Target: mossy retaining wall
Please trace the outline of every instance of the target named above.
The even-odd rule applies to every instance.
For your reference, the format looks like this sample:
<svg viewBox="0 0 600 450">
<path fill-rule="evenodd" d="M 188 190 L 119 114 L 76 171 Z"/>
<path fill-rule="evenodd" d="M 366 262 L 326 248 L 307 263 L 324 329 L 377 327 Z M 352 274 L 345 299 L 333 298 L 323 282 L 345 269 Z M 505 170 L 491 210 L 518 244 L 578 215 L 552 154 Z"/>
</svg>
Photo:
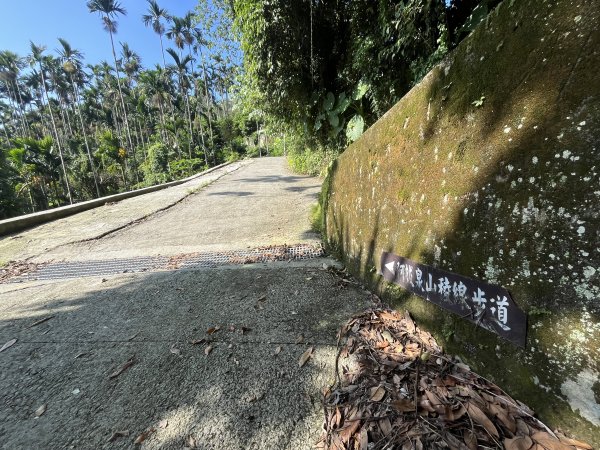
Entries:
<svg viewBox="0 0 600 450">
<path fill-rule="evenodd" d="M 325 230 L 329 247 L 339 252 L 349 267 L 400 308 L 406 308 L 452 352 L 459 355 L 475 369 L 535 409 L 544 420 L 600 447 L 600 60 L 600 2 L 591 0 L 555 1 L 505 0 L 452 54 L 340 156 L 330 169 L 322 194 Z M 440 268 L 506 287 L 520 307 L 529 314 L 527 349 L 519 349 L 488 332 L 380 279 L 378 261 L 383 250 Z"/>
</svg>

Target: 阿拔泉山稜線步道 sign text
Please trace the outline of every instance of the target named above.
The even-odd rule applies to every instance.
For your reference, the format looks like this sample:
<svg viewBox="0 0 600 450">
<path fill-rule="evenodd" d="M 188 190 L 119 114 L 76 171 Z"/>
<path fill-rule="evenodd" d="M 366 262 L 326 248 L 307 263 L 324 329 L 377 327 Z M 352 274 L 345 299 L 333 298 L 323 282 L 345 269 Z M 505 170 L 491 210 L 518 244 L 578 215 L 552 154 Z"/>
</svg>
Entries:
<svg viewBox="0 0 600 450">
<path fill-rule="evenodd" d="M 526 330 L 527 316 L 516 304 L 507 290 L 499 286 L 490 284 L 419 263 L 384 251 L 381 257 L 381 274 L 386 280 L 402 287 L 410 292 L 461 316 L 519 346 L 525 347 L 526 341 Z"/>
</svg>

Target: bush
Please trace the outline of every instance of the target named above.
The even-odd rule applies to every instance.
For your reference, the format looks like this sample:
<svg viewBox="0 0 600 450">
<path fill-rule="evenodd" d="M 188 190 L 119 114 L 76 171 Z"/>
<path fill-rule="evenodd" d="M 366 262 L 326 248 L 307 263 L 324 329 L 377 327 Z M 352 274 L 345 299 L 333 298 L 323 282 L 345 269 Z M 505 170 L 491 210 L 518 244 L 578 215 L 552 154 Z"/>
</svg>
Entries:
<svg viewBox="0 0 600 450">
<path fill-rule="evenodd" d="M 198 158 L 191 159 L 181 159 L 169 162 L 171 173 L 174 178 L 184 178 L 207 169 L 208 167 L 205 165 L 203 160 Z"/>
<path fill-rule="evenodd" d="M 339 152 L 328 149 L 317 149 L 315 150 L 306 148 L 299 151 L 293 150 L 288 153 L 288 163 L 290 167 L 294 172 L 307 175 L 316 176 L 325 176 L 327 168 L 333 160 L 337 158 Z"/>
</svg>

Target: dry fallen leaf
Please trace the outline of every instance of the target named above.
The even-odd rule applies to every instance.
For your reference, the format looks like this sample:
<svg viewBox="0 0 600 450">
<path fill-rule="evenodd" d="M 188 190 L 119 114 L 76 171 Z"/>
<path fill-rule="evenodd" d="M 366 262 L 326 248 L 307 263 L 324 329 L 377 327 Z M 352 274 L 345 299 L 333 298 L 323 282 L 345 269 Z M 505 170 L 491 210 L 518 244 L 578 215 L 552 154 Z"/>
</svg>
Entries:
<svg viewBox="0 0 600 450">
<path fill-rule="evenodd" d="M 572 447 L 559 441 L 558 439 L 546 432 L 539 431 L 531 436 L 532 440 L 543 447 L 548 450 L 572 450 Z"/>
<path fill-rule="evenodd" d="M 377 402 L 381 401 L 384 397 L 386 392 L 384 387 L 382 386 L 377 386 L 379 387 L 375 387 L 371 388 L 371 398 L 370 396 L 371 401 Z"/>
<path fill-rule="evenodd" d="M 197 339 L 197 340 L 190 341 L 190 344 L 195 345 L 201 344 L 207 341 L 205 340 L 207 339 L 202 338 L 201 339 Z"/>
<path fill-rule="evenodd" d="M 359 438 L 359 449 L 362 450 L 368 450 L 368 434 L 367 430 L 364 426 L 361 430 Z"/>
<path fill-rule="evenodd" d="M 55 317 L 55 315 L 53 315 L 41 319 L 33 323 L 26 328 L 31 328 L 43 323 Z"/>
<path fill-rule="evenodd" d="M 125 362 L 122 366 L 110 375 L 108 377 L 112 379 L 117 377 L 135 363 L 133 355 L 129 360 Z"/>
<path fill-rule="evenodd" d="M 585 450 L 593 450 L 593 447 L 592 447 L 588 444 L 584 442 L 573 439 L 571 439 L 561 434 L 562 433 L 555 432 L 560 441 L 568 445 L 570 445 L 578 447 Z"/>
<path fill-rule="evenodd" d="M 491 421 L 485 414 L 481 409 L 476 406 L 471 402 L 467 402 L 466 407 L 467 411 L 472 420 L 484 427 L 489 434 L 496 438 L 500 437 L 499 436 L 498 431 Z"/>
<path fill-rule="evenodd" d="M 219 331 L 220 330 L 220 326 L 214 326 L 216 327 L 211 327 L 207 330 L 207 334 L 211 335 Z"/>
<path fill-rule="evenodd" d="M 135 439 L 133 443 L 136 444 L 140 444 L 144 442 L 152 433 L 156 431 L 155 428 L 151 428 L 143 432 Z"/>
<path fill-rule="evenodd" d="M 265 301 L 267 297 L 266 295 L 263 295 L 261 296 L 256 300 L 260 302 L 261 301 Z"/>
<path fill-rule="evenodd" d="M 465 444 L 469 450 L 477 450 L 477 438 L 475 434 L 470 430 L 465 430 L 464 436 L 463 436 Z"/>
<path fill-rule="evenodd" d="M 339 334 L 338 357 L 351 358 L 357 362 L 357 368 L 342 363 L 337 370 L 334 384 L 323 391 L 325 409 L 324 432 L 319 445 L 326 450 L 368 450 L 368 446 L 414 450 L 445 448 L 460 450 L 494 449 L 521 450 L 591 450 L 591 446 L 568 438 L 559 432 L 553 433 L 533 416 L 533 412 L 525 405 L 513 399 L 490 381 L 478 375 L 457 359 L 445 354 L 431 334 L 419 328 L 408 314 L 376 306 L 355 316 L 344 325 Z M 306 351 L 299 364 L 305 364 L 312 352 Z"/>
<path fill-rule="evenodd" d="M 311 347 L 305 351 L 301 356 L 299 360 L 299 367 L 303 367 L 310 358 L 314 349 L 315 348 Z"/>
<path fill-rule="evenodd" d="M 113 442 L 114 441 L 120 437 L 124 437 L 129 436 L 130 433 L 129 430 L 124 430 L 122 431 L 117 431 L 113 433 L 113 435 L 109 438 L 109 442 Z"/>
<path fill-rule="evenodd" d="M 533 446 L 533 442 L 529 436 L 518 436 L 512 439 L 506 438 L 504 440 L 504 445 L 506 450 L 528 450 Z"/>
<path fill-rule="evenodd" d="M 384 419 L 379 421 L 378 424 L 384 436 L 388 436 L 390 435 L 392 431 L 392 427 L 389 419 L 388 418 L 384 418 Z"/>
<path fill-rule="evenodd" d="M 278 355 L 281 352 L 282 348 L 281 346 L 277 346 L 274 352 L 274 355 Z"/>
<path fill-rule="evenodd" d="M 299 335 L 296 340 L 296 344 L 299 344 L 304 342 L 304 337 L 303 335 Z"/>
<path fill-rule="evenodd" d="M 37 410 L 36 408 L 35 415 L 36 417 L 40 417 L 41 416 L 45 413 L 47 408 L 47 404 L 42 404 Z"/>
<path fill-rule="evenodd" d="M 0 352 L 2 352 L 4 351 L 15 344 L 17 341 L 17 339 L 12 339 L 7 342 L 0 348 Z"/>
<path fill-rule="evenodd" d="M 196 442 L 195 438 L 191 435 L 189 435 L 186 439 L 185 443 L 188 448 L 192 449 L 196 448 Z"/>
<path fill-rule="evenodd" d="M 211 352 L 213 348 L 212 345 L 210 345 L 206 347 L 204 351 L 205 355 L 207 355 L 208 356 Z"/>
<path fill-rule="evenodd" d="M 415 410 L 415 405 L 413 401 L 408 399 L 398 399 L 400 400 L 395 400 L 390 403 L 393 408 L 401 412 L 414 412 Z"/>
</svg>

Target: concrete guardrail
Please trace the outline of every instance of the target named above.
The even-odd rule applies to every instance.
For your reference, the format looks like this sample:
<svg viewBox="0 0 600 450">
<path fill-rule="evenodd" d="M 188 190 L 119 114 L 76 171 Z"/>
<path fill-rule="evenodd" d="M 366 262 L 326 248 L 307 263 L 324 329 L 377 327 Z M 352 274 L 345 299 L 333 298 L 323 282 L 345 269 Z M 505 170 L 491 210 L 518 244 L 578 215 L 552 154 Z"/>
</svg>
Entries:
<svg viewBox="0 0 600 450">
<path fill-rule="evenodd" d="M 110 202 L 114 202 L 164 189 L 182 184 L 226 166 L 229 162 L 211 168 L 187 178 L 149 187 L 103 197 L 70 205 L 20 216 L 0 221 L 0 236 L 16 232 L 37 225 L 54 220 L 62 218 L 104 205 Z"/>
</svg>

